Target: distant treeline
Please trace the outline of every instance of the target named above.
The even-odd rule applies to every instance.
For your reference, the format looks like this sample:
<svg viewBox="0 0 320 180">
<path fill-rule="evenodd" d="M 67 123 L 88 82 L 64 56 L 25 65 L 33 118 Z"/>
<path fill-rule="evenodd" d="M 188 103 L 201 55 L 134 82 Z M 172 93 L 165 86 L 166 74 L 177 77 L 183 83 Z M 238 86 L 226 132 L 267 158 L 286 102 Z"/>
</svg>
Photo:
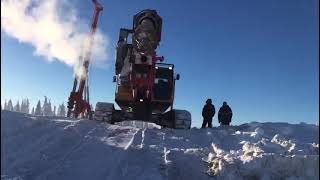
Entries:
<svg viewBox="0 0 320 180">
<path fill-rule="evenodd" d="M 45 95 L 45 99 L 44 100 L 43 105 L 41 105 L 41 101 L 39 99 L 36 107 L 32 107 L 31 112 L 30 109 L 30 105 L 29 100 L 28 98 L 24 99 L 22 99 L 19 103 L 19 100 L 17 101 L 15 105 L 14 106 L 11 99 L 9 99 L 8 103 L 5 99 L 5 102 L 3 106 L 1 104 L 1 110 L 5 110 L 18 112 L 35 115 L 40 116 L 60 116 L 65 117 L 66 115 L 66 109 L 63 102 L 60 106 L 59 104 L 57 109 L 55 105 L 54 105 L 52 109 L 52 106 L 51 102 Z"/>
</svg>

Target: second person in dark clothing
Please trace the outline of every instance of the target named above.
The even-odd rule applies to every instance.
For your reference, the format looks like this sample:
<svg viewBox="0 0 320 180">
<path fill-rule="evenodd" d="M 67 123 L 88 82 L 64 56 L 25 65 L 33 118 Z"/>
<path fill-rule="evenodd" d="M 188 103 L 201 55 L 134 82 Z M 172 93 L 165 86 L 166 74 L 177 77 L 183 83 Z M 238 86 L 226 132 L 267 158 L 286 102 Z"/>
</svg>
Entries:
<svg viewBox="0 0 320 180">
<path fill-rule="evenodd" d="M 203 108 L 202 113 L 203 119 L 202 128 L 204 128 L 208 125 L 209 128 L 212 128 L 212 119 L 215 114 L 215 108 L 213 104 L 212 105 L 212 101 L 211 99 L 207 99 L 206 103 Z"/>
<path fill-rule="evenodd" d="M 232 117 L 232 112 L 231 108 L 227 105 L 227 102 L 223 102 L 223 106 L 219 109 L 218 116 L 218 120 L 221 125 L 229 125 L 231 121 Z"/>
</svg>

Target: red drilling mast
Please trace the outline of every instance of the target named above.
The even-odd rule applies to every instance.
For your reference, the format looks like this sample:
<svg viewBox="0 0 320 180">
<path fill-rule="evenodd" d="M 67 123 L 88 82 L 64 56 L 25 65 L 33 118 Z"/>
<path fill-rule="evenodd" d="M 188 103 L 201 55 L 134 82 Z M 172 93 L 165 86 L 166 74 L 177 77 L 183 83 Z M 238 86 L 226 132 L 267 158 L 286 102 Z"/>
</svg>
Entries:
<svg viewBox="0 0 320 180">
<path fill-rule="evenodd" d="M 83 77 L 79 78 L 75 77 L 72 91 L 71 92 L 68 101 L 68 109 L 67 116 L 70 117 L 74 117 L 76 118 L 80 116 L 84 117 L 88 117 L 90 120 L 92 117 L 92 111 L 91 106 L 89 100 L 89 96 L 88 75 L 88 71 L 89 63 L 91 55 L 91 51 L 97 26 L 98 18 L 99 18 L 99 14 L 103 9 L 102 5 L 96 0 L 92 0 L 92 1 L 94 5 L 94 11 L 92 19 L 91 30 L 89 37 L 89 41 L 88 48 L 87 48 L 83 59 L 79 59 L 82 60 L 85 73 Z"/>
</svg>

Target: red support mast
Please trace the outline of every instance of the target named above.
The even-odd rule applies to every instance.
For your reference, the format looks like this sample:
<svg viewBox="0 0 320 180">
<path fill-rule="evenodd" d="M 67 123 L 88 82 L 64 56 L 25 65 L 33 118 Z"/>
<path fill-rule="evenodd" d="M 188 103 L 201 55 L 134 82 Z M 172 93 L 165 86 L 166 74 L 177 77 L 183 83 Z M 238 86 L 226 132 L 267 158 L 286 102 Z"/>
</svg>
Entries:
<svg viewBox="0 0 320 180">
<path fill-rule="evenodd" d="M 85 71 L 85 75 L 84 76 L 80 78 L 75 77 L 72 91 L 71 92 L 68 101 L 68 109 L 67 116 L 70 117 L 75 117 L 75 118 L 79 117 L 79 116 L 92 118 L 92 111 L 89 99 L 88 74 L 89 61 L 90 61 L 92 47 L 96 31 L 99 14 L 103 9 L 102 5 L 96 0 L 92 0 L 92 1 L 94 5 L 94 11 L 92 19 L 91 30 L 89 37 L 89 42 L 88 47 L 86 50 L 84 58 L 82 59 L 83 65 Z M 78 85 L 79 82 L 79 87 Z"/>
</svg>

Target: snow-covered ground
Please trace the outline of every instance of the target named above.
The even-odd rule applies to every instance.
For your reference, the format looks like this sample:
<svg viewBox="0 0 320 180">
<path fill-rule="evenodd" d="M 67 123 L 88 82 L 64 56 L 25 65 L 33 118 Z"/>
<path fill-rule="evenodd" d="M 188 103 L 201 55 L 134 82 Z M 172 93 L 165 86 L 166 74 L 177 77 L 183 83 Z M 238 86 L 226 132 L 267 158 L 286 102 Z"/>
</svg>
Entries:
<svg viewBox="0 0 320 180">
<path fill-rule="evenodd" d="M 195 128 L 188 130 L 161 129 L 157 125 L 138 122 L 128 122 L 115 125 L 86 120 L 74 120 L 65 118 L 37 117 L 13 112 L 1 111 L 1 179 L 60 179 L 64 180 L 75 179 L 108 179 L 112 180 L 123 179 L 155 180 L 166 179 L 262 179 L 319 179 L 319 126 L 306 124 L 268 123 L 249 123 L 238 126 L 224 127 L 218 127 L 210 129 L 199 129 Z"/>
</svg>

